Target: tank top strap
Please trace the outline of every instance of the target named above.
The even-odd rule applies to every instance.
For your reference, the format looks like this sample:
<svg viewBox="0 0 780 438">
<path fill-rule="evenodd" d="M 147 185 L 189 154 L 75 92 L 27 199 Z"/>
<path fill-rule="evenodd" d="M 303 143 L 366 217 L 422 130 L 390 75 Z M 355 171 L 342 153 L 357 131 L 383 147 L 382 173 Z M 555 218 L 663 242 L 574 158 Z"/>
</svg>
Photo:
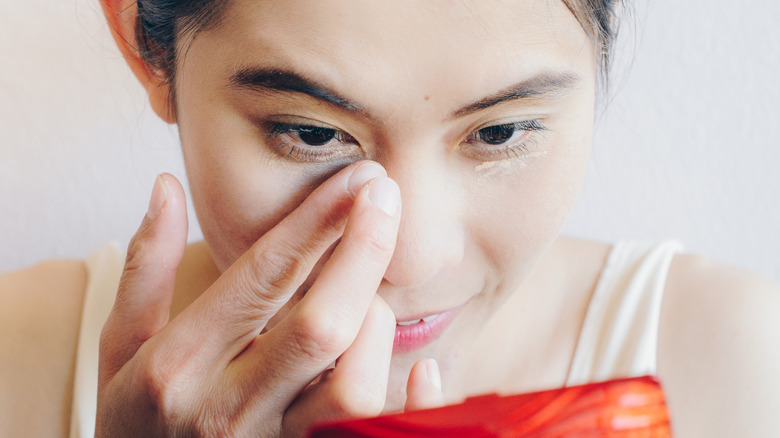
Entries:
<svg viewBox="0 0 780 438">
<path fill-rule="evenodd" d="M 631 241 L 621 241 L 615 244 L 608 257 L 588 307 L 567 379 L 567 385 L 574 385 L 614 378 L 636 376 L 656 373 L 658 332 L 661 306 L 667 275 L 673 256 L 683 249 L 681 243 L 674 241 L 666 241 L 659 244 Z"/>
<path fill-rule="evenodd" d="M 124 257 L 116 243 L 109 243 L 94 253 L 86 260 L 88 279 L 84 297 L 75 366 L 72 407 L 69 438 L 93 437 L 96 418 L 99 340 L 102 329 L 113 305 L 124 263 Z"/>
</svg>

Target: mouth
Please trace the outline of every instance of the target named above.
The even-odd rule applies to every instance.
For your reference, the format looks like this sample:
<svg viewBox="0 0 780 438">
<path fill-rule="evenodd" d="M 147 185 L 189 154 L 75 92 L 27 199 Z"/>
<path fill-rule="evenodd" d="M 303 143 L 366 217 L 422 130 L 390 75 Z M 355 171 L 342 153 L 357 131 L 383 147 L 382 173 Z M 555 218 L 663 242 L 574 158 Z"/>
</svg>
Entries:
<svg viewBox="0 0 780 438">
<path fill-rule="evenodd" d="M 458 308 L 405 321 L 398 321 L 396 325 L 393 353 L 403 353 L 413 351 L 421 348 L 429 344 L 438 338 L 450 324 L 456 315 L 460 307 Z"/>
</svg>

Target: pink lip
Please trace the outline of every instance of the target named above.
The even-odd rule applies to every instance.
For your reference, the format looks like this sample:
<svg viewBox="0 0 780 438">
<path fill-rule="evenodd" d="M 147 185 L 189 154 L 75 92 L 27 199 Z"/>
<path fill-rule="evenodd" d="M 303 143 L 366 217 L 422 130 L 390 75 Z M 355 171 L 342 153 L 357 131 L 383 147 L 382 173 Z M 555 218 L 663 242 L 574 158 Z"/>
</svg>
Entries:
<svg viewBox="0 0 780 438">
<path fill-rule="evenodd" d="M 420 322 L 416 324 L 405 326 L 396 325 L 393 353 L 403 353 L 415 350 L 427 345 L 437 339 L 453 320 L 459 308 L 440 313 L 435 319 L 428 322 Z"/>
</svg>

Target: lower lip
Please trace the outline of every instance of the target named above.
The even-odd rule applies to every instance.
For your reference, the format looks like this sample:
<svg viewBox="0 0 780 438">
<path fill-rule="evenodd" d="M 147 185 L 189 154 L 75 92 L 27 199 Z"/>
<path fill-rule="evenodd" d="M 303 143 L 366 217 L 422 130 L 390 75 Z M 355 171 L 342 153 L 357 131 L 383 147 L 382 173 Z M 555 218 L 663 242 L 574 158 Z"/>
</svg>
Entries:
<svg viewBox="0 0 780 438">
<path fill-rule="evenodd" d="M 396 324 L 393 353 L 406 353 L 423 347 L 429 344 L 438 338 L 454 319 L 458 309 L 454 309 L 439 314 L 435 319 L 427 322 L 422 321 L 416 324 L 403 326 Z"/>
</svg>

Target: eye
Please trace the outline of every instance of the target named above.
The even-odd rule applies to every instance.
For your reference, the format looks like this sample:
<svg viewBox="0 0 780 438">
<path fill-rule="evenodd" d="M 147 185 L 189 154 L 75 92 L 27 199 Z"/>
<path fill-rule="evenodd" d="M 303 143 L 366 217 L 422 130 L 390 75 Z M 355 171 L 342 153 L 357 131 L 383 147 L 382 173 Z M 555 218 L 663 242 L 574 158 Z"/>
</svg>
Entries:
<svg viewBox="0 0 780 438">
<path fill-rule="evenodd" d="M 535 133 L 546 129 L 539 119 L 530 120 L 492 125 L 476 130 L 464 139 L 461 149 L 473 158 L 484 160 L 504 159 L 518 157 L 526 150 L 528 142 L 535 140 Z"/>
<path fill-rule="evenodd" d="M 281 155 L 287 158 L 303 162 L 321 162 L 332 161 L 344 158 L 360 158 L 362 152 L 356 140 L 346 132 L 332 127 L 315 125 L 275 122 L 269 122 L 264 129 L 267 131 L 266 137 L 270 146 Z"/>
<path fill-rule="evenodd" d="M 516 129 L 514 124 L 505 124 L 503 125 L 497 125 L 484 128 L 477 131 L 477 136 L 479 140 L 491 145 L 497 145 L 502 144 L 509 140 L 514 134 Z"/>
<path fill-rule="evenodd" d="M 272 123 L 269 130 L 269 136 L 285 136 L 294 141 L 302 143 L 307 146 L 323 146 L 334 140 L 341 142 L 354 142 L 355 140 L 349 134 L 337 129 L 328 127 L 311 125 L 300 125 L 284 123 Z"/>
<path fill-rule="evenodd" d="M 299 126 L 297 129 L 297 135 L 305 144 L 312 146 L 321 146 L 327 143 L 336 137 L 337 131 L 334 129 L 312 126 Z"/>
</svg>

